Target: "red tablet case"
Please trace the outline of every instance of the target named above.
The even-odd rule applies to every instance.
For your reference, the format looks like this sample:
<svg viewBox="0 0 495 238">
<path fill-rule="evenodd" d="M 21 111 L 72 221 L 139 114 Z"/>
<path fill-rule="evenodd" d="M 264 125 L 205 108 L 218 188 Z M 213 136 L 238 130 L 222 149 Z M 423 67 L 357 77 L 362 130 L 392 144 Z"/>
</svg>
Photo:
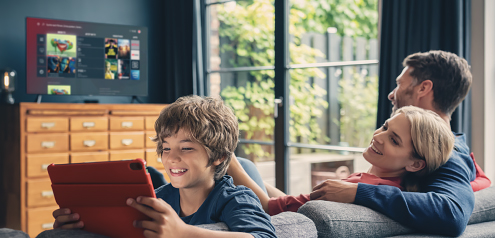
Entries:
<svg viewBox="0 0 495 238">
<path fill-rule="evenodd" d="M 71 209 L 72 213 L 78 213 L 81 219 L 84 223 L 84 230 L 95 233 L 105 235 L 111 237 L 143 237 L 143 229 L 133 227 L 133 220 L 152 220 L 134 208 L 128 206 L 126 203 L 127 198 L 136 198 L 140 196 L 156 197 L 154 191 L 150 176 L 146 171 L 145 163 L 141 158 L 136 160 L 120 161 L 100 162 L 76 164 L 52 164 L 48 166 L 48 171 L 52 184 L 52 189 L 54 193 L 55 199 L 60 208 L 67 208 Z"/>
</svg>

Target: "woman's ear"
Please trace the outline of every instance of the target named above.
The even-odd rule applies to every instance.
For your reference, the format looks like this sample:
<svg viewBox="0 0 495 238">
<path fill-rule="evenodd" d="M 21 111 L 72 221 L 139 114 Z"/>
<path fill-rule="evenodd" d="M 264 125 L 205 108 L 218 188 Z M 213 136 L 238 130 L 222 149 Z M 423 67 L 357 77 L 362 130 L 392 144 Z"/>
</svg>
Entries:
<svg viewBox="0 0 495 238">
<path fill-rule="evenodd" d="M 419 159 L 413 159 L 413 163 L 405 167 L 406 171 L 411 172 L 417 172 L 421 170 L 426 167 L 426 161 Z"/>
</svg>

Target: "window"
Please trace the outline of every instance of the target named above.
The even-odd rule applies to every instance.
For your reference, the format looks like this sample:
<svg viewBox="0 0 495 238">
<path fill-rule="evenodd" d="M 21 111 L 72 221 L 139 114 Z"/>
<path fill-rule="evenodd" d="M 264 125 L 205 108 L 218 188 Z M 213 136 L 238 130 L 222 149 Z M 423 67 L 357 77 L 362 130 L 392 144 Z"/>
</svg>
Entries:
<svg viewBox="0 0 495 238">
<path fill-rule="evenodd" d="M 239 119 L 241 138 L 236 154 L 255 161 L 265 181 L 273 184 L 294 194 L 310 192 L 313 184 L 321 179 L 351 172 L 367 166 L 360 153 L 369 143 L 376 121 L 378 86 L 378 45 L 377 41 L 378 15 L 378 0 L 344 0 L 338 1 L 316 0 L 290 0 L 208 1 L 202 0 L 204 40 L 206 95 L 219 96 L 232 108 Z M 278 54 L 284 57 L 280 62 L 274 61 Z M 275 29 L 276 22 L 278 27 L 283 25 L 285 30 Z M 276 87 L 285 89 L 276 92 Z M 285 47 L 275 47 L 277 43 Z M 281 99 L 281 104 L 274 98 Z"/>
</svg>

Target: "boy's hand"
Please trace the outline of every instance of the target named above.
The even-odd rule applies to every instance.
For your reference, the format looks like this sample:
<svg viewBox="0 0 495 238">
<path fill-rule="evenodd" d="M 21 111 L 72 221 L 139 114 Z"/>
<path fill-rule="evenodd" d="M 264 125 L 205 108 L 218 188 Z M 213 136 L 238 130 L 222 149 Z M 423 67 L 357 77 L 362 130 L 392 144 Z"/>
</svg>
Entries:
<svg viewBox="0 0 495 238">
<path fill-rule="evenodd" d="M 127 199 L 127 204 L 132 207 L 133 207 L 153 219 L 150 221 L 135 221 L 133 226 L 146 229 L 143 234 L 146 237 L 165 237 L 165 235 L 168 237 L 187 237 L 188 225 L 184 223 L 170 205 L 161 199 L 140 196 L 135 200 L 131 198 Z"/>
<path fill-rule="evenodd" d="M 76 213 L 72 214 L 71 213 L 70 209 L 66 208 L 61 208 L 56 210 L 52 213 L 52 214 L 55 219 L 53 226 L 54 229 L 80 229 L 84 227 L 83 221 L 79 221 L 79 214 Z"/>
</svg>

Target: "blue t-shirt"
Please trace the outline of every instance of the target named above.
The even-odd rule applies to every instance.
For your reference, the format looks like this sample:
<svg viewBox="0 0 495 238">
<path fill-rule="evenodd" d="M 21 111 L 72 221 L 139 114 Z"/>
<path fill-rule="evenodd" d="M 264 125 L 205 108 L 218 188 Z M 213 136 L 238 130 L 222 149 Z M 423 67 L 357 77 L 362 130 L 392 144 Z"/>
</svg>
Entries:
<svg viewBox="0 0 495 238">
<path fill-rule="evenodd" d="M 271 222 L 270 216 L 262 209 L 259 199 L 250 189 L 243 186 L 234 186 L 232 177 L 225 175 L 222 179 L 215 181 L 215 186 L 201 206 L 194 214 L 180 218 L 187 224 L 191 225 L 212 224 L 210 223 L 224 222 L 229 228 L 232 231 L 248 233 L 257 238 L 276 237 L 275 229 Z M 156 197 L 162 199 L 166 202 L 175 210 L 177 214 L 180 214 L 180 198 L 179 189 L 175 188 L 170 184 L 167 184 L 155 189 Z"/>
</svg>

